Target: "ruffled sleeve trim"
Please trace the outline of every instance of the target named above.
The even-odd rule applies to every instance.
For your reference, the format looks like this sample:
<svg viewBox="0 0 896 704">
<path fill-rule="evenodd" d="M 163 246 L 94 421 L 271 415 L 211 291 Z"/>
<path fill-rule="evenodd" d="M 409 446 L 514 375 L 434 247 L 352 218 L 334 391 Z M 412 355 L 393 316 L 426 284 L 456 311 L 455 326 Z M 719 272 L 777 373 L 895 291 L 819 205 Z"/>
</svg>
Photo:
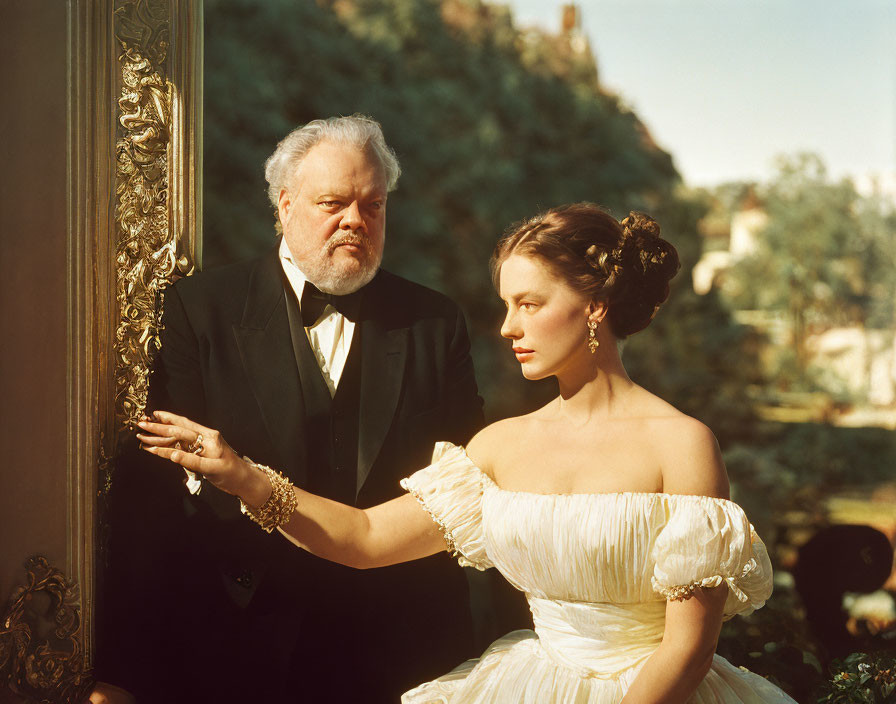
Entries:
<svg viewBox="0 0 896 704">
<path fill-rule="evenodd" d="M 431 464 L 400 481 L 402 488 L 412 494 L 439 527 L 444 537 L 449 553 L 458 558 L 459 565 L 483 570 L 493 567 L 486 553 L 482 523 L 481 510 L 483 487 L 486 475 L 473 464 L 462 447 L 446 442 L 440 442 L 435 446 Z"/>
<path fill-rule="evenodd" d="M 654 546 L 655 567 L 651 582 L 653 590 L 668 600 L 682 601 L 692 597 L 698 588 L 713 588 L 725 583 L 730 588 L 724 611 L 726 617 L 749 612 L 762 607 L 772 592 L 772 570 L 765 547 L 740 507 L 729 501 L 704 497 L 701 501 L 669 501 L 667 521 Z"/>
<path fill-rule="evenodd" d="M 683 601 L 692 597 L 698 588 L 714 588 L 725 582 L 728 586 L 730 591 L 739 602 L 746 603 L 750 598 L 738 585 L 739 581 L 758 568 L 758 564 L 755 558 L 751 558 L 744 566 L 740 574 L 736 576 L 716 574 L 687 584 L 672 586 L 662 586 L 655 576 L 651 579 L 653 590 L 668 600 L 675 601 Z"/>
</svg>

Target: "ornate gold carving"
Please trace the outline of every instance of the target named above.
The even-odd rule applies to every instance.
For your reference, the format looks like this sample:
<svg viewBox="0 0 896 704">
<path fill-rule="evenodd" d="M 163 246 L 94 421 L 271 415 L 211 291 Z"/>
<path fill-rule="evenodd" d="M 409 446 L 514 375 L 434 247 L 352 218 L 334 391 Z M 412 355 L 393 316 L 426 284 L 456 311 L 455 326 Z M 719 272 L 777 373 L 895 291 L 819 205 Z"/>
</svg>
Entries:
<svg viewBox="0 0 896 704">
<path fill-rule="evenodd" d="M 114 9 L 115 19 L 115 35 L 118 42 L 124 46 L 139 49 L 152 66 L 161 67 L 165 64 L 168 55 L 170 29 L 169 24 L 169 0 L 116 0 Z"/>
<path fill-rule="evenodd" d="M 121 90 L 118 102 L 120 130 L 116 144 L 117 166 L 116 203 L 117 242 L 116 251 L 116 295 L 120 316 L 115 335 L 116 363 L 116 430 L 120 432 L 133 425 L 143 412 L 146 404 L 152 359 L 159 346 L 161 294 L 163 288 L 178 277 L 192 272 L 192 264 L 181 248 L 181 238 L 172 221 L 169 185 L 173 88 L 165 73 L 168 52 L 169 8 L 167 0 L 128 0 L 115 3 L 116 38 L 122 48 L 119 57 Z"/>
<path fill-rule="evenodd" d="M 4 680 L 12 692 L 33 701 L 48 702 L 85 702 L 94 683 L 86 669 L 79 639 L 81 624 L 77 587 L 66 579 L 62 572 L 48 564 L 47 560 L 41 557 L 31 557 L 25 563 L 28 579 L 27 585 L 18 588 L 12 593 L 0 625 L 0 683 Z"/>
</svg>

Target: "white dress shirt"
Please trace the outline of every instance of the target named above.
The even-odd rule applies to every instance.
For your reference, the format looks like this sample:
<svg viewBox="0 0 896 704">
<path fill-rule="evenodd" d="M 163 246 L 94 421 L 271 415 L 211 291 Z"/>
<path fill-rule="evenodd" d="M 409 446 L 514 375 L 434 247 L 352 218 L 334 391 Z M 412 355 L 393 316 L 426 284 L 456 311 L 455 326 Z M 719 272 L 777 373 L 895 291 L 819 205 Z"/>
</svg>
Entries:
<svg viewBox="0 0 896 704">
<path fill-rule="evenodd" d="M 305 330 L 332 397 L 334 395 L 343 372 L 352 341 L 355 323 L 347 319 L 332 306 L 328 304 L 319 320 L 311 326 L 306 326 Z M 297 298 L 301 303 L 306 278 L 293 259 L 285 238 L 282 238 L 279 251 L 280 263 Z"/>
</svg>

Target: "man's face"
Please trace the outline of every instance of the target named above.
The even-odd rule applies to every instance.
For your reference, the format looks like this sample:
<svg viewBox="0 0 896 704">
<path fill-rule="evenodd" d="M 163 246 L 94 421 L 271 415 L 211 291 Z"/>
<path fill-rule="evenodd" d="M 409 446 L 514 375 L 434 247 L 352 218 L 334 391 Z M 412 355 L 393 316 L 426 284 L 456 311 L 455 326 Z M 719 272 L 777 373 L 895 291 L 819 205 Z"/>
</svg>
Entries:
<svg viewBox="0 0 896 704">
<path fill-rule="evenodd" d="M 289 188 L 280 190 L 278 210 L 285 238 L 294 259 L 309 281 L 326 293 L 344 294 L 357 290 L 372 279 L 379 267 L 383 255 L 387 190 L 384 170 L 373 153 L 348 144 L 325 140 L 311 148 L 296 169 Z"/>
</svg>

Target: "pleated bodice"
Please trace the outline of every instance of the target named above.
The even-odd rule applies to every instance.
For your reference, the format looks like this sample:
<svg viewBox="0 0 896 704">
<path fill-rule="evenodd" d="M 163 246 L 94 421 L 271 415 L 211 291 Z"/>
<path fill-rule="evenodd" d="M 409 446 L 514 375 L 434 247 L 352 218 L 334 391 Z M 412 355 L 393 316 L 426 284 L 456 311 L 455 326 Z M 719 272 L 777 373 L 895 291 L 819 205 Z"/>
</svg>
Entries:
<svg viewBox="0 0 896 704">
<path fill-rule="evenodd" d="M 766 549 L 739 506 L 731 501 L 707 497 L 656 493 L 540 494 L 504 490 L 474 465 L 461 447 L 439 442 L 430 466 L 401 481 L 442 529 L 448 546 L 462 564 L 483 570 L 493 566 L 528 597 L 535 631 L 516 631 L 494 643 L 480 659 L 469 661 L 440 679 L 422 685 L 404 696 L 406 704 L 437 702 L 584 702 L 598 704 L 617 702 L 664 637 L 666 600 L 687 598 L 698 588 L 728 584 L 725 618 L 759 609 L 772 592 L 772 573 Z M 698 689 L 696 702 L 793 702 L 761 678 L 736 668 L 717 655 L 710 673 Z"/>
</svg>

